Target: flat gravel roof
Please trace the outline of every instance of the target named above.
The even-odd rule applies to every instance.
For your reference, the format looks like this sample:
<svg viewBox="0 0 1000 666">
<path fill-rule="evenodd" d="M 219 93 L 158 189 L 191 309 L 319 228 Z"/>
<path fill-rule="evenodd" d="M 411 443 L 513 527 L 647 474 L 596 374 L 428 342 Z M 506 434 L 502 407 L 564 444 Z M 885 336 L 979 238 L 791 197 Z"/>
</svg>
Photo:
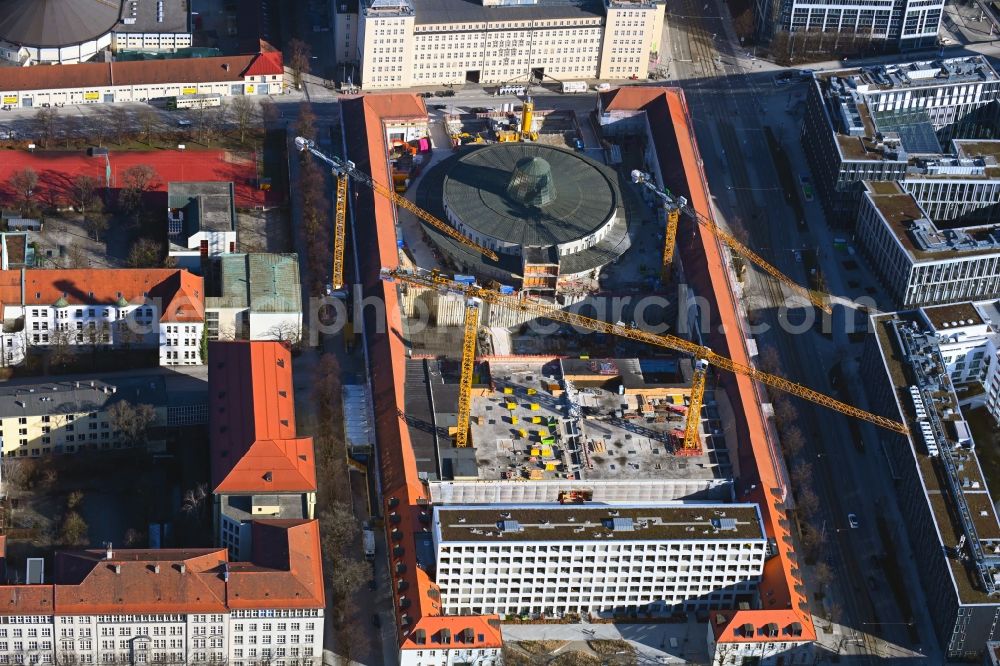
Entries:
<svg viewBox="0 0 1000 666">
<path fill-rule="evenodd" d="M 448 168 L 443 185 L 443 199 L 448 209 L 465 224 L 486 236 L 527 247 L 546 247 L 569 242 L 588 236 L 604 225 L 619 206 L 620 196 L 615 173 L 604 166 L 578 153 L 550 146 L 531 143 L 499 143 L 466 151 Z M 518 160 L 531 157 L 544 159 L 551 167 L 556 195 L 554 201 L 539 208 L 524 206 L 510 197 L 506 190 Z"/>
</svg>

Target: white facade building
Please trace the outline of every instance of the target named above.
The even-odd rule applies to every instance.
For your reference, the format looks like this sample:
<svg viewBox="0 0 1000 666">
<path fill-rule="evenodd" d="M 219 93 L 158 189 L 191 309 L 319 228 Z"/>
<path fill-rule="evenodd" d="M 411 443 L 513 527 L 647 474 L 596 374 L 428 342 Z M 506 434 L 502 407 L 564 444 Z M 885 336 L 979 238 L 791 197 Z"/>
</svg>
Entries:
<svg viewBox="0 0 1000 666">
<path fill-rule="evenodd" d="M 718 504 L 582 505 L 555 504 L 551 505 L 435 506 L 432 534 L 436 557 L 436 583 L 440 587 L 442 611 L 449 614 L 545 615 L 550 617 L 570 613 L 613 614 L 637 609 L 656 614 L 735 607 L 740 601 L 751 601 L 763 570 L 767 541 L 757 505 Z"/>
<path fill-rule="evenodd" d="M 933 45 L 936 41 L 944 4 L 944 0 L 872 0 L 862 3 L 839 0 L 829 0 L 819 3 L 808 0 L 790 0 L 786 9 L 790 22 L 786 25 L 793 32 L 835 32 L 844 33 L 845 45 L 852 38 L 892 41 L 902 50 Z"/>
<path fill-rule="evenodd" d="M 665 4 L 652 0 L 616 0 L 563 4 L 542 0 L 532 3 L 483 2 L 478 4 L 457 0 L 431 4 L 425 0 L 377 0 L 362 3 L 359 16 L 352 15 L 348 4 L 338 13 L 336 46 L 346 54 L 354 46 L 364 89 L 376 89 L 470 83 L 489 84 L 550 80 L 646 78 L 650 53 L 659 51 Z"/>
<path fill-rule="evenodd" d="M 272 340 L 295 342 L 301 338 L 302 324 L 301 284 L 297 254 L 250 253 L 222 255 L 215 263 L 219 293 L 206 297 L 206 315 L 207 335 L 209 340 Z"/>
<path fill-rule="evenodd" d="M 80 269 L 76 270 L 13 270 L 0 272 L 4 326 L 2 336 L 6 365 L 21 364 L 31 349 L 59 346 L 81 351 L 99 348 L 159 348 L 160 365 L 198 365 L 202 363 L 201 344 L 204 327 L 204 290 L 202 278 L 178 269 Z"/>
<path fill-rule="evenodd" d="M 258 553 L 252 562 L 230 564 L 225 549 L 97 550 L 57 553 L 52 583 L 25 585 L 0 585 L 0 664 L 227 664 L 231 666 L 264 666 L 269 664 L 312 666 L 322 663 L 324 595 L 320 565 L 318 525 L 313 521 L 258 521 L 254 527 L 258 539 L 277 551 L 272 554 Z"/>
<path fill-rule="evenodd" d="M 176 259 L 178 266 L 200 273 L 203 260 L 237 252 L 237 216 L 235 208 L 234 186 L 232 182 L 168 182 L 167 205 L 167 233 L 169 241 L 168 254 Z"/>
<path fill-rule="evenodd" d="M 856 239 L 878 275 L 900 308 L 994 298 L 1000 295 L 1000 227 L 986 226 L 941 230 L 933 223 L 911 195 L 904 193 L 898 182 L 867 182 L 858 216 Z"/>
<path fill-rule="evenodd" d="M 217 94 L 223 96 L 280 94 L 283 90 L 283 67 L 280 53 L 267 52 L 254 55 L 239 55 L 203 58 L 95 63 L 84 63 L 72 66 L 58 65 L 41 68 L 5 68 L 0 84 L 0 100 L 5 107 L 20 108 L 105 103 L 140 102 L 156 99 L 204 94 Z"/>
</svg>

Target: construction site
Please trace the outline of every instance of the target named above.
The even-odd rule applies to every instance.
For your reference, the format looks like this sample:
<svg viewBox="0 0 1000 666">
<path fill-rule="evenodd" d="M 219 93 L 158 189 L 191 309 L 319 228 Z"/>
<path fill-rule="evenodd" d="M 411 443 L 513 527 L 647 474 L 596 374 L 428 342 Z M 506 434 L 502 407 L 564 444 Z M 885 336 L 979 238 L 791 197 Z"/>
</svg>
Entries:
<svg viewBox="0 0 1000 666">
<path fill-rule="evenodd" d="M 710 586 L 707 606 L 697 606 L 676 596 L 667 604 L 656 590 L 618 608 L 582 598 L 572 607 L 549 603 L 515 607 L 535 619 L 572 608 L 593 608 L 609 618 L 642 612 L 669 615 L 710 608 L 718 612 L 709 632 L 711 642 L 742 644 L 756 626 L 774 638 L 768 655 L 806 646 L 816 638 L 788 514 L 792 499 L 764 385 L 895 432 L 907 432 L 904 424 L 863 410 L 756 368 L 756 349 L 743 334 L 746 314 L 733 290 L 748 267 L 761 270 L 811 306 L 829 311 L 829 297 L 796 284 L 715 223 L 682 92 L 659 88 L 629 88 L 601 95 L 597 111 L 602 147 L 577 158 L 572 151 L 546 145 L 528 103 L 522 104 L 520 125 L 490 134 L 459 132 L 445 120 L 431 120 L 419 97 L 370 95 L 342 102 L 347 159 L 327 155 L 303 138 L 295 143 L 332 167 L 337 177 L 338 230 L 376 220 L 375 233 L 336 235 L 334 272 L 342 271 L 345 236 L 352 236 L 364 297 L 384 300 L 383 313 L 366 310 L 362 322 L 374 408 L 376 446 L 401 651 L 407 654 L 447 627 L 448 635 L 488 626 L 471 647 L 485 650 L 503 640 L 496 616 L 451 615 L 466 607 L 448 580 L 434 580 L 436 543 L 429 527 L 434 508 L 448 505 L 529 504 L 541 510 L 574 504 L 663 504 L 750 503 L 759 506 L 769 547 L 761 576 L 742 568 L 732 583 L 751 592 L 737 597 Z M 566 193 L 582 201 L 552 162 L 565 158 L 601 176 L 613 198 L 591 231 L 616 225 L 622 207 L 631 248 L 607 267 L 596 268 L 589 289 L 560 291 L 562 256 L 558 234 L 545 238 L 551 250 L 524 240 L 540 238 L 548 221 L 561 233 L 567 227 L 544 213 Z M 689 285 L 680 302 L 655 307 L 665 327 L 633 320 L 633 311 L 601 309 L 611 268 L 634 270 L 632 293 L 657 294 L 677 283 Z M 508 234 L 488 233 L 476 207 L 498 210 L 505 198 L 518 205 L 503 212 Z M 547 251 L 557 278 L 540 289 L 526 267 Z M 398 186 L 392 174 L 407 153 L 423 174 Z M 474 167 L 459 173 L 442 166 L 447 159 L 470 160 L 477 155 L 495 157 L 465 163 L 496 171 L 478 179 Z M 700 330 L 693 300 L 702 297 L 713 317 L 713 326 Z M 478 263 L 458 265 L 445 246 L 458 247 Z M 523 354 L 511 347 L 537 339 L 542 352 Z M 440 197 L 427 184 L 435 170 L 443 173 Z M 508 276 L 497 275 L 505 257 L 515 258 Z M 448 176 L 460 182 L 461 196 L 448 192 Z M 565 307 L 582 301 L 595 306 L 592 311 Z M 478 137 L 462 147 L 462 133 Z M 637 249 L 653 259 L 632 258 Z M 348 182 L 357 196 L 346 197 Z"/>
</svg>

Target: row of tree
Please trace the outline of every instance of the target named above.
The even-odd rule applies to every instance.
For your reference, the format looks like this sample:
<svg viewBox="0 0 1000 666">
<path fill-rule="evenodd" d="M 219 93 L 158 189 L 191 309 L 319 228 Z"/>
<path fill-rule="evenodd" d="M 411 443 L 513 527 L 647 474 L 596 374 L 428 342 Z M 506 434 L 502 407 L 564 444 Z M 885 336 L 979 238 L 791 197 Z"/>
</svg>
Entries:
<svg viewBox="0 0 1000 666">
<path fill-rule="evenodd" d="M 106 108 L 83 115 L 72 113 L 60 113 L 56 107 L 39 109 L 31 121 L 31 138 L 41 148 L 46 149 L 60 144 L 66 148 L 81 145 L 94 145 L 103 146 L 108 142 L 121 146 L 137 140 L 151 146 L 157 141 L 175 143 L 178 132 L 176 125 L 164 122 L 162 117 L 153 107 L 143 106 L 137 111 L 118 105 L 108 105 Z M 235 130 L 242 146 L 250 133 L 261 126 L 260 105 L 251 97 L 237 96 L 229 99 L 222 106 L 189 111 L 193 119 L 192 130 L 196 140 L 209 145 L 230 126 Z"/>
<path fill-rule="evenodd" d="M 301 213 L 301 231 L 305 239 L 306 255 L 303 259 L 306 270 L 305 280 L 311 293 L 320 295 L 330 273 L 332 260 L 331 243 L 331 227 L 329 197 L 329 187 L 325 171 L 319 167 L 312 155 L 307 152 L 299 152 L 300 163 L 299 186 L 297 192 Z M 316 117 L 310 104 L 304 101 L 300 105 L 296 130 L 299 136 L 314 139 L 316 135 Z"/>
</svg>

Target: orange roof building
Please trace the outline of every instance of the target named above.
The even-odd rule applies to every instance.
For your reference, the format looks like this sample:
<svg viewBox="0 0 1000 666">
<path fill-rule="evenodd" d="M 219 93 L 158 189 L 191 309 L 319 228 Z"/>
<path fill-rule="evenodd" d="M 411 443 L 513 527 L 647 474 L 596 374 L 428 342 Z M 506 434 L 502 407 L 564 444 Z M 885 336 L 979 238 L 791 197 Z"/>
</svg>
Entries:
<svg viewBox="0 0 1000 666">
<path fill-rule="evenodd" d="M 22 269 L 0 271 L 0 304 L 6 326 L 3 335 L 7 364 L 18 364 L 24 360 L 29 348 L 40 348 L 56 344 L 90 351 L 95 347 L 113 348 L 120 347 L 159 348 L 160 365 L 202 365 L 200 344 L 205 319 L 203 278 L 180 269 Z"/>
<path fill-rule="evenodd" d="M 274 636 L 280 632 L 285 653 L 320 659 L 323 645 L 323 611 L 325 604 L 318 524 L 316 520 L 262 520 L 252 524 L 255 547 L 249 562 L 232 562 L 225 548 L 115 550 L 110 544 L 104 549 L 56 553 L 52 581 L 33 585 L 0 585 L 0 616 L 13 637 L 34 635 L 26 630 L 42 628 L 39 641 L 0 641 L 0 662 L 15 661 L 29 655 L 38 659 L 31 663 L 180 663 L 188 660 L 248 666 L 259 661 L 246 661 L 245 644 L 271 645 L 280 642 Z M 275 623 L 266 627 L 241 620 L 258 617 L 272 618 Z M 65 640 L 53 641 L 57 622 Z M 149 637 L 170 635 L 171 641 L 151 641 Z M 99 641 L 99 636 L 117 636 L 111 643 Z"/>
<path fill-rule="evenodd" d="M 7 68 L 0 83 L 0 93 L 8 106 L 15 108 L 30 106 L 95 103 L 100 102 L 137 102 L 152 99 L 198 94 L 232 95 L 234 86 L 241 87 L 240 94 L 259 94 L 280 93 L 283 86 L 283 65 L 281 53 L 275 52 L 200 58 L 106 62 L 23 68 Z"/>
<path fill-rule="evenodd" d="M 312 438 L 296 436 L 291 355 L 288 347 L 277 341 L 237 341 L 209 343 L 209 425 L 212 487 L 215 498 L 216 533 L 235 559 L 247 559 L 253 549 L 250 521 L 265 518 L 313 518 L 316 489 L 315 463 Z"/>
</svg>

